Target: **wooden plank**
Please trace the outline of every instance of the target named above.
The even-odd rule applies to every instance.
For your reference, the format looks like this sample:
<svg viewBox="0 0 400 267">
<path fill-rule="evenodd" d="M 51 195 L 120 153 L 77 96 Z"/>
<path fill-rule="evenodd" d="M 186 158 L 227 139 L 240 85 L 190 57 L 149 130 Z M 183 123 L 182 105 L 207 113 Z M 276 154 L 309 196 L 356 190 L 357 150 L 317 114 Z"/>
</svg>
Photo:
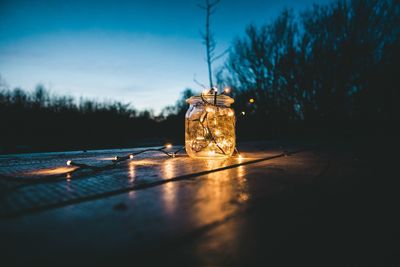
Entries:
<svg viewBox="0 0 400 267">
<path fill-rule="evenodd" d="M 70 204 L 92 199 L 152 186 L 175 179 L 188 179 L 212 171 L 217 171 L 222 168 L 232 168 L 239 164 L 267 158 L 272 156 L 281 155 L 284 149 L 271 149 L 267 152 L 248 149 L 242 158 L 233 158 L 216 160 L 192 159 L 184 155 L 180 155 L 175 158 L 169 158 L 160 153 L 142 154 L 129 161 L 119 164 L 114 168 L 100 172 L 94 172 L 88 171 L 69 173 L 74 167 L 65 166 L 67 159 L 88 164 L 104 165 L 111 161 L 115 156 L 122 156 L 132 151 L 131 149 L 117 150 L 107 150 L 86 152 L 48 153 L 5 156 L 0 157 L 0 174 L 15 177 L 18 182 L 8 183 L 0 202 L 0 216 L 11 216 Z M 52 175 L 56 175 L 55 179 L 44 183 L 35 182 Z M 33 180 L 35 183 L 29 182 Z"/>
<path fill-rule="evenodd" d="M 125 264 L 144 266 L 258 266 L 262 265 L 281 266 L 340 266 L 344 263 L 353 266 L 365 265 L 382 266 L 382 259 L 398 263 L 398 217 L 395 211 L 398 200 L 398 182 L 386 166 L 393 166 L 394 157 L 374 158 L 370 155 L 382 155 L 378 150 L 374 152 L 366 145 L 362 151 L 344 146 L 331 145 L 306 152 L 202 174 L 192 179 L 173 179 L 168 182 L 112 196 L 85 201 L 31 213 L 23 213 L 15 217 L 0 218 L 0 235 L 1 263 L 5 266 L 28 266 L 33 264 L 42 266 L 79 265 L 112 266 Z M 173 177 L 182 170 L 189 170 L 202 165 L 182 156 L 172 161 L 161 157 L 159 165 L 146 165 L 138 168 L 138 173 L 152 173 L 153 168 L 158 169 L 156 177 L 136 176 L 136 181 L 150 179 L 163 182 L 164 176 Z M 266 154 L 273 154 L 297 147 L 255 143 L 241 150 L 248 156 L 259 159 Z M 127 166 L 110 172 L 107 176 L 127 180 L 129 171 Z M 64 195 L 68 188 L 57 188 L 55 195 Z M 81 184 L 84 190 L 91 190 L 92 184 Z M 65 180 L 53 184 L 67 184 Z M 72 188 L 76 193 L 83 189 Z M 106 179 L 103 186 L 110 186 Z M 37 194 L 32 187 L 31 194 Z"/>
<path fill-rule="evenodd" d="M 326 167 L 326 161 L 316 157 L 311 152 L 289 156 L 211 173 L 189 180 L 181 180 L 142 190 L 132 191 L 128 193 L 47 211 L 0 221 L 0 226 L 4 240 L 14 239 L 12 244 L 7 244 L 3 252 L 20 266 L 30 262 L 43 263 L 61 262 L 74 265 L 79 257 L 79 265 L 92 264 L 109 264 L 132 260 L 136 263 L 143 261 L 161 264 L 164 258 L 167 262 L 190 263 L 196 262 L 207 264 L 213 258 L 207 251 L 216 245 L 220 248 L 226 246 L 234 253 L 233 246 L 239 248 L 237 223 L 225 229 L 219 230 L 214 234 L 225 237 L 217 243 L 209 242 L 192 243 L 211 231 L 245 216 L 254 204 L 261 199 L 267 199 L 282 192 L 290 184 L 308 184 Z M 175 171 L 181 168 L 181 159 L 177 158 L 169 162 L 164 160 L 165 167 L 160 170 L 164 175 L 174 177 Z M 28 249 L 22 258 L 12 257 L 21 245 Z M 176 259 L 172 256 L 178 249 L 181 259 Z"/>
</svg>

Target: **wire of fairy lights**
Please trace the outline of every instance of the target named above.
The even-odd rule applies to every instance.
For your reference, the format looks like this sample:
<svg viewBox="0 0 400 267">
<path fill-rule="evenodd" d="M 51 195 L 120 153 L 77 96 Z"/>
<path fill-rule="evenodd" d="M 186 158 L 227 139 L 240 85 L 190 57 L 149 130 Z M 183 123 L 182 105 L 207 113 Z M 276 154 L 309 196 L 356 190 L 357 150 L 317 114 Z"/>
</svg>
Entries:
<svg viewBox="0 0 400 267">
<path fill-rule="evenodd" d="M 5 175 L 0 174 L 0 180 L 11 182 L 24 183 L 37 183 L 53 181 L 58 178 L 65 178 L 65 175 L 70 175 L 80 170 L 87 169 L 96 172 L 107 170 L 116 167 L 118 164 L 128 160 L 132 160 L 138 155 L 149 152 L 160 152 L 171 158 L 175 158 L 178 153 L 184 150 L 184 146 L 180 147 L 173 151 L 167 151 L 172 148 L 172 144 L 167 144 L 162 147 L 158 148 L 150 148 L 137 151 L 128 154 L 123 156 L 115 156 L 111 163 L 99 166 L 97 165 L 91 165 L 70 160 L 65 163 L 69 166 L 77 167 L 68 172 L 54 175 L 50 175 L 39 177 L 17 177 Z"/>
<path fill-rule="evenodd" d="M 166 145 L 160 148 L 151 148 L 142 150 L 132 153 L 130 153 L 124 156 L 116 156 L 112 161 L 112 163 L 105 165 L 101 166 L 97 166 L 80 163 L 70 160 L 67 161 L 67 165 L 70 166 L 74 166 L 79 168 L 83 168 L 90 169 L 97 171 L 108 169 L 113 167 L 117 165 L 118 163 L 133 159 L 135 156 L 148 152 L 160 152 L 168 156 L 169 157 L 174 158 L 178 153 L 184 149 L 184 147 L 180 147 L 180 148 L 172 152 L 167 151 L 164 149 L 168 149 L 172 148 L 172 144 L 166 144 Z"/>
</svg>

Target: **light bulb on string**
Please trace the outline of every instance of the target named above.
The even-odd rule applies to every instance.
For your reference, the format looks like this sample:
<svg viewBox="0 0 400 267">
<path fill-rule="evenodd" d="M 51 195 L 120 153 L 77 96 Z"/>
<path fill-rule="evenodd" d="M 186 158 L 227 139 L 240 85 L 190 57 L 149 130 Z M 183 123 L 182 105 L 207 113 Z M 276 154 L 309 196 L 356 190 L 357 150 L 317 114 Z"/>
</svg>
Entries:
<svg viewBox="0 0 400 267">
<path fill-rule="evenodd" d="M 165 148 L 169 149 L 172 148 L 172 144 L 168 143 L 166 145 L 165 143 Z"/>
</svg>

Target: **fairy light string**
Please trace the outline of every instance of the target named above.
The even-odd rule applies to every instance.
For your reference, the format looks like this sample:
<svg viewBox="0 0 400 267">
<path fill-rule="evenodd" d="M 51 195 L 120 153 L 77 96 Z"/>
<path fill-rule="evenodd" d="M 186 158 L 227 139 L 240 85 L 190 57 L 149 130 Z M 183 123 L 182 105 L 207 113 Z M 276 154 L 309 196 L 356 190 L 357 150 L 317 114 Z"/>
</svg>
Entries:
<svg viewBox="0 0 400 267">
<path fill-rule="evenodd" d="M 175 158 L 177 154 L 183 150 L 184 150 L 184 147 L 181 147 L 176 150 L 171 152 L 165 150 L 172 148 L 172 144 L 166 144 L 166 145 L 160 148 L 150 148 L 142 150 L 135 152 L 133 152 L 123 156 L 116 156 L 112 161 L 112 163 L 106 165 L 100 166 L 91 165 L 80 163 L 70 160 L 69 160 L 65 163 L 69 166 L 74 166 L 83 169 L 91 169 L 96 171 L 108 169 L 116 166 L 118 163 L 134 159 L 135 156 L 148 152 L 160 152 L 168 156 L 168 157 Z"/>
<path fill-rule="evenodd" d="M 70 177 L 71 174 L 81 170 L 89 170 L 95 172 L 103 171 L 117 167 L 120 163 L 128 160 L 132 160 L 138 155 L 149 152 L 160 152 L 172 158 L 176 157 L 178 153 L 184 150 L 184 146 L 180 147 L 173 151 L 167 151 L 172 149 L 172 144 L 166 144 L 165 146 L 158 148 L 150 148 L 137 151 L 128 154 L 123 156 L 115 156 L 111 163 L 99 166 L 100 165 L 92 165 L 71 160 L 66 160 L 66 165 L 72 167 L 70 171 L 52 175 L 46 175 L 38 177 L 21 177 L 11 176 L 0 174 L 0 181 L 4 180 L 3 181 L 20 184 L 33 184 L 57 181 L 58 178 L 65 178 L 65 176 Z"/>
</svg>

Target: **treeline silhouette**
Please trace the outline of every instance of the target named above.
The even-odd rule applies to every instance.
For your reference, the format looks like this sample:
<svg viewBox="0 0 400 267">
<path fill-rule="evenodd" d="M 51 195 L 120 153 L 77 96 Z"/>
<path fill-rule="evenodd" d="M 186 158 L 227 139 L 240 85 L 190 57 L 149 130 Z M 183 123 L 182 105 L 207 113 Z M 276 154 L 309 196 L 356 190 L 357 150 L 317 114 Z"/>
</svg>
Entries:
<svg viewBox="0 0 400 267">
<path fill-rule="evenodd" d="M 399 119 L 398 107 L 400 74 L 400 2 L 388 0 L 354 0 L 350 1 L 337 1 L 327 5 L 315 5 L 302 14 L 295 14 L 290 10 L 284 10 L 276 20 L 259 28 L 251 24 L 246 30 L 245 35 L 237 38 L 233 43 L 229 57 L 218 73 L 219 82 L 236 88 L 236 109 L 247 111 L 247 119 L 241 121 L 243 134 L 249 136 L 256 132 L 263 136 L 268 133 L 283 134 L 289 132 L 296 134 L 300 131 L 310 133 L 311 129 L 331 131 L 345 128 L 363 133 L 394 125 Z M 254 105 L 248 102 L 250 98 L 255 99 Z"/>
<path fill-rule="evenodd" d="M 170 133 L 175 131 L 174 127 L 161 122 L 162 118 L 154 116 L 151 111 L 137 111 L 128 104 L 117 102 L 100 102 L 84 99 L 77 101 L 71 96 L 51 96 L 43 86 L 39 85 L 32 93 L 17 88 L 13 90 L 0 89 L 0 107 L 1 135 L 0 151 L 4 153 L 22 151 L 33 151 L 75 149 L 82 150 L 86 149 L 144 145 L 158 145 L 168 141 L 174 141 L 179 138 Z M 183 136 L 182 132 L 179 137 Z"/>
<path fill-rule="evenodd" d="M 225 63 L 215 74 L 219 86 L 231 86 L 233 93 L 237 118 L 238 139 L 263 138 L 286 136 L 316 136 L 327 134 L 332 136 L 346 132 L 362 135 L 377 131 L 390 129 L 398 124 L 399 118 L 397 103 L 399 98 L 400 70 L 398 63 L 400 59 L 400 1 L 388 0 L 350 0 L 333 2 L 326 5 L 314 5 L 300 14 L 286 9 L 272 22 L 259 27 L 252 25 L 248 26 L 245 33 L 234 40 Z M 127 104 L 117 102 L 107 103 L 85 100 L 77 101 L 70 97 L 51 96 L 41 85 L 32 93 L 27 93 L 20 89 L 9 90 L 5 88 L 0 90 L 1 150 L 5 152 L 24 150 L 80 149 L 157 144 L 169 141 L 183 143 L 184 133 L 184 117 L 187 107 L 185 99 L 194 94 L 192 90 L 186 89 L 175 105 L 164 108 L 161 114 L 156 116 L 150 111 L 137 111 Z"/>
</svg>

